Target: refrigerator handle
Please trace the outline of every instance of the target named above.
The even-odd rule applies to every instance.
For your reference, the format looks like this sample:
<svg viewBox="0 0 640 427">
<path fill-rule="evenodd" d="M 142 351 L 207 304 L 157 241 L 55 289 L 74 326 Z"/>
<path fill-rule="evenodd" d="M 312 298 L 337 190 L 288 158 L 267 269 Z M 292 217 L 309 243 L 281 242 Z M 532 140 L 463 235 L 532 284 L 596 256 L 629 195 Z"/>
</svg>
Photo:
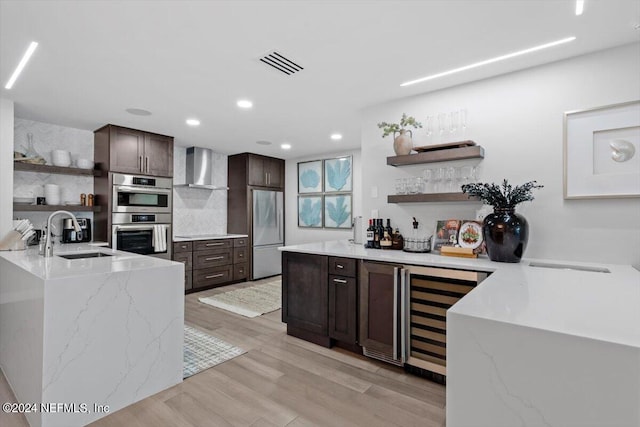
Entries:
<svg viewBox="0 0 640 427">
<path fill-rule="evenodd" d="M 280 242 L 283 242 L 283 216 L 282 209 L 278 209 L 277 213 L 278 219 L 277 217 L 278 227 L 278 235 Z"/>
<path fill-rule="evenodd" d="M 398 288 L 399 284 L 398 282 L 400 270 L 398 267 L 394 267 L 393 295 L 393 359 L 398 359 L 398 301 Z"/>
<path fill-rule="evenodd" d="M 401 342 L 401 358 L 403 363 L 407 361 L 409 355 L 408 344 L 410 339 L 408 335 L 409 333 L 408 323 L 409 306 L 410 302 L 409 297 L 410 293 L 409 289 L 410 277 L 409 278 L 410 270 L 403 268 L 400 271 L 401 278 L 400 283 L 400 320 Z"/>
</svg>

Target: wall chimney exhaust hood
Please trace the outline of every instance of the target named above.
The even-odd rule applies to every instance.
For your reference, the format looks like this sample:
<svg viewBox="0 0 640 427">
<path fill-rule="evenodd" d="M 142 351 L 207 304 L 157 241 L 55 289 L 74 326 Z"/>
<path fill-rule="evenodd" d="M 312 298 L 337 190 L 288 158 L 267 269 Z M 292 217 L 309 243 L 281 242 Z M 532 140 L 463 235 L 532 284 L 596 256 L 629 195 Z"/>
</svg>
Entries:
<svg viewBox="0 0 640 427">
<path fill-rule="evenodd" d="M 198 147 L 189 147 L 186 151 L 186 163 L 185 184 L 178 184 L 173 187 L 183 187 L 203 189 L 214 190 L 228 190 L 228 187 L 222 187 L 213 185 L 212 179 L 213 163 L 213 153 L 211 149 Z"/>
</svg>

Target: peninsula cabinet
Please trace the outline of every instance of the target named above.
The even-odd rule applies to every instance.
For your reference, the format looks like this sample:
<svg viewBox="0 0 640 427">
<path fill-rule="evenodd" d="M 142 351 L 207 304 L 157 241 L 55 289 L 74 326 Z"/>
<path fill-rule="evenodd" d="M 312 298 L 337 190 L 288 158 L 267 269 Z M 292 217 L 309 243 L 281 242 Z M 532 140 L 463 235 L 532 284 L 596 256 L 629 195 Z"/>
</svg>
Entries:
<svg viewBox="0 0 640 427">
<path fill-rule="evenodd" d="M 114 172 L 166 177 L 173 177 L 173 137 L 108 124 L 94 132 L 94 153 L 96 165 L 101 169 Z"/>
<path fill-rule="evenodd" d="M 328 309 L 329 318 L 328 329 L 329 337 L 346 344 L 352 345 L 356 345 L 357 341 L 357 260 L 348 258 L 334 257 L 329 257 L 329 273 L 328 290 L 329 294 Z"/>
<path fill-rule="evenodd" d="M 282 321 L 287 324 L 287 334 L 330 348 L 331 343 L 328 333 L 329 314 L 328 309 L 328 256 L 306 254 L 290 252 L 283 252 L 282 257 Z"/>
</svg>

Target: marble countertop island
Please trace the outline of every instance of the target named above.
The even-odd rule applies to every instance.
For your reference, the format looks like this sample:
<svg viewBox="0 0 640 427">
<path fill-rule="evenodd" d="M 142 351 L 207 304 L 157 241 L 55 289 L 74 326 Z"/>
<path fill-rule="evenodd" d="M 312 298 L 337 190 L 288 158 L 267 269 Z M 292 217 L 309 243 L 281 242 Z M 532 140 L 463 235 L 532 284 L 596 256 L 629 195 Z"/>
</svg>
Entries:
<svg viewBox="0 0 640 427">
<path fill-rule="evenodd" d="M 591 425 L 640 426 L 640 272 L 630 266 L 551 260 L 524 259 L 516 264 L 493 262 L 486 258 L 471 259 L 370 249 L 344 241 L 331 241 L 284 247 L 280 250 L 313 254 L 346 257 L 405 265 L 417 265 L 488 272 L 490 276 L 447 311 L 447 426 L 583 426 Z"/>
<path fill-rule="evenodd" d="M 180 263 L 84 244 L 70 244 L 54 246 L 54 256 L 47 258 L 38 255 L 37 248 L 14 252 L 0 252 L 0 365 L 19 402 L 41 404 L 37 411 L 30 411 L 25 414 L 31 426 L 59 426 L 84 425 L 182 381 L 184 308 L 183 289 L 184 266 Z M 65 259 L 59 255 L 98 252 L 108 256 L 91 258 Z M 49 404 L 63 404 L 67 406 L 52 408 Z"/>
</svg>

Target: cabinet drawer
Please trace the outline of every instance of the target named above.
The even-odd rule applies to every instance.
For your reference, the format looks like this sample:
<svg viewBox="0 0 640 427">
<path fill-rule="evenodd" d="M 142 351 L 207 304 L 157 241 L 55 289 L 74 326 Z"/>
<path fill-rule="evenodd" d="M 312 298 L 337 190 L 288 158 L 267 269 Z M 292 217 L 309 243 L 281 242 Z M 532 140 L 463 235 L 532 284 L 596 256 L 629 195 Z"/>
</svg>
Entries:
<svg viewBox="0 0 640 427">
<path fill-rule="evenodd" d="M 173 253 L 186 252 L 191 252 L 193 246 L 191 241 L 187 241 L 183 242 L 174 242 L 173 245 Z"/>
<path fill-rule="evenodd" d="M 193 252 L 193 268 L 196 269 L 203 268 L 226 265 L 232 264 L 233 260 L 232 250 L 228 249 L 213 249 L 213 250 Z"/>
<path fill-rule="evenodd" d="M 356 277 L 356 265 L 357 267 L 356 259 L 336 257 L 329 257 L 329 275 L 335 275 L 351 277 Z"/>
<path fill-rule="evenodd" d="M 233 263 L 235 264 L 242 263 L 247 261 L 247 248 L 240 247 L 238 248 L 234 248 L 233 253 Z"/>
<path fill-rule="evenodd" d="M 247 245 L 247 238 L 235 238 L 237 239 L 233 239 L 233 246 L 236 247 L 246 247 Z"/>
<path fill-rule="evenodd" d="M 225 266 L 221 267 L 218 267 L 193 270 L 193 287 L 196 288 L 218 284 L 219 284 L 231 281 L 232 275 L 231 266 Z"/>
<path fill-rule="evenodd" d="M 239 264 L 234 264 L 233 269 L 233 281 L 245 279 L 248 277 L 248 264 L 246 263 L 243 263 Z"/>
<path fill-rule="evenodd" d="M 186 290 L 190 290 L 193 288 L 192 277 L 192 270 L 186 270 L 185 273 L 185 292 Z"/>
<path fill-rule="evenodd" d="M 192 270 L 193 266 L 193 259 L 192 252 L 179 252 L 173 254 L 173 260 L 177 262 L 182 262 L 185 266 L 185 271 L 190 270 Z"/>
<path fill-rule="evenodd" d="M 194 251 L 199 251 L 204 250 L 226 248 L 232 248 L 232 239 L 215 239 L 217 240 L 212 240 L 194 241 Z"/>
</svg>

